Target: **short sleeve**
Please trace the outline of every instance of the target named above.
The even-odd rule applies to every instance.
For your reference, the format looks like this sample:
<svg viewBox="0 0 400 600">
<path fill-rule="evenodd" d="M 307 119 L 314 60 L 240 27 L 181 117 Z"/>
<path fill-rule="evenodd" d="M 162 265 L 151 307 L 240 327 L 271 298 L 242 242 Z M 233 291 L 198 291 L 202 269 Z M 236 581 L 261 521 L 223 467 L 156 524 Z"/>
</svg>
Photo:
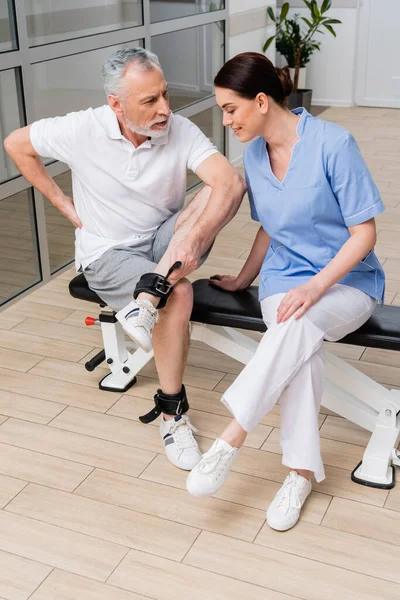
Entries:
<svg viewBox="0 0 400 600">
<path fill-rule="evenodd" d="M 327 162 L 328 176 L 332 190 L 339 204 L 346 226 L 351 227 L 362 223 L 374 217 L 383 211 L 384 207 L 377 188 L 353 136 L 346 132 L 346 136 L 342 138 L 330 155 Z"/>
<path fill-rule="evenodd" d="M 254 197 L 252 191 L 250 181 L 246 170 L 245 173 L 245 177 L 248 190 L 247 191 L 248 196 L 249 200 L 251 217 L 254 221 L 260 222 L 260 219 L 257 212 L 254 201 Z"/>
<path fill-rule="evenodd" d="M 195 172 L 202 162 L 214 154 L 219 152 L 215 145 L 206 137 L 198 127 L 189 121 L 190 126 L 189 127 L 187 133 L 191 142 L 187 162 L 187 167 Z"/>
<path fill-rule="evenodd" d="M 67 163 L 69 166 L 72 163 L 78 147 L 85 119 L 85 110 L 77 113 L 70 113 L 63 117 L 59 117 L 42 119 L 33 123 L 30 130 L 30 137 L 33 147 L 40 156 L 52 158 Z"/>
</svg>

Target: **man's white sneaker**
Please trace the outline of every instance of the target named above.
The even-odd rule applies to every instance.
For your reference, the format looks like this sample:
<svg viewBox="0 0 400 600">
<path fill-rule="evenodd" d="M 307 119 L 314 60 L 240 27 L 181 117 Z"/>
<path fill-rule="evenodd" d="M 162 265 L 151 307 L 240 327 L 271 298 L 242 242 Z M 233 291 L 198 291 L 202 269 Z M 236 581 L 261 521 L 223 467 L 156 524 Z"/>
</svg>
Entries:
<svg viewBox="0 0 400 600">
<path fill-rule="evenodd" d="M 222 439 L 217 439 L 208 451 L 203 456 L 200 462 L 196 465 L 187 478 L 186 485 L 188 491 L 194 496 L 207 496 L 212 495 L 218 491 L 227 477 L 234 460 L 239 453 L 239 449 L 232 446 Z"/>
<path fill-rule="evenodd" d="M 191 424 L 188 415 L 180 415 L 166 421 L 162 415 L 161 419 L 160 428 L 160 433 L 163 440 L 167 457 L 169 461 L 177 467 L 186 470 L 191 470 L 200 461 L 202 456 L 197 443 L 192 433 L 198 430 Z"/>
<path fill-rule="evenodd" d="M 295 471 L 291 471 L 285 480 L 282 486 L 269 506 L 266 513 L 268 525 L 273 529 L 280 531 L 285 531 L 293 527 L 299 519 L 302 506 L 312 490 L 312 485 L 310 481 L 301 476 Z"/>
<path fill-rule="evenodd" d="M 149 300 L 132 300 L 128 305 L 116 313 L 116 317 L 125 331 L 137 344 L 141 348 L 148 353 L 152 347 L 152 333 L 154 325 L 158 320 L 158 311 Z"/>
</svg>

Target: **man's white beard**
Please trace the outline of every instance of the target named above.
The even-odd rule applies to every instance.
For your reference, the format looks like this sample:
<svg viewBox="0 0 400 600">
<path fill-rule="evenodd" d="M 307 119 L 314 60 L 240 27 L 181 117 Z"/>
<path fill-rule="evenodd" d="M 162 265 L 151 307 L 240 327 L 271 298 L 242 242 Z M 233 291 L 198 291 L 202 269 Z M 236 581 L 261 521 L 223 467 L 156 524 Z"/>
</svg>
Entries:
<svg viewBox="0 0 400 600">
<path fill-rule="evenodd" d="M 130 130 L 135 133 L 148 137 L 157 138 L 161 137 L 167 133 L 169 129 L 170 122 L 170 118 L 164 122 L 167 124 L 161 129 L 152 129 L 152 126 L 160 122 L 159 120 L 149 123 L 146 128 L 135 124 L 131 121 L 127 119 L 127 125 Z"/>
</svg>

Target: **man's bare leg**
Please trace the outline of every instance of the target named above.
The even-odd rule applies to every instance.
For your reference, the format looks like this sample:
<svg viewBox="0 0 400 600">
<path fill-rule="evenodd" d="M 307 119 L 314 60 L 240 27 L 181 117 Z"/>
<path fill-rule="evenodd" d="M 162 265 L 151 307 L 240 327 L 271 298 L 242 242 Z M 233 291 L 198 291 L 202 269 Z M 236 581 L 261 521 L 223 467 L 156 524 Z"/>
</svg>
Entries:
<svg viewBox="0 0 400 600">
<path fill-rule="evenodd" d="M 156 366 L 162 390 L 167 394 L 176 394 L 181 390 L 189 343 L 189 322 L 193 304 L 193 291 L 190 282 L 184 278 L 175 285 L 174 290 L 168 300 L 166 307 L 159 312 L 159 321 L 154 327 L 152 340 Z"/>
</svg>

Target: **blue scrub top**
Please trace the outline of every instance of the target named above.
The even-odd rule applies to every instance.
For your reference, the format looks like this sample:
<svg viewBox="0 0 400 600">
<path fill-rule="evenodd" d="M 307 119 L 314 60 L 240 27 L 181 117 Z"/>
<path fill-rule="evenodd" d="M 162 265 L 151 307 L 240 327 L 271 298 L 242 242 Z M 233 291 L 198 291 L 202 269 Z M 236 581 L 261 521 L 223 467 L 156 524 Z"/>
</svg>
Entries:
<svg viewBox="0 0 400 600">
<path fill-rule="evenodd" d="M 281 183 L 272 172 L 264 137 L 257 138 L 245 149 L 244 162 L 252 218 L 260 222 L 264 230 L 272 239 L 260 272 L 259 299 L 282 292 L 307 282 L 330 262 L 350 236 L 348 228 L 364 222 L 381 213 L 384 209 L 379 193 L 352 135 L 339 126 L 313 117 L 303 108 L 298 108 L 291 112 L 300 116 L 296 132 L 300 138 L 294 147 L 288 170 Z M 372 249 L 351 272 L 338 282 L 361 290 L 379 301 L 383 302 L 385 279 L 383 269 Z"/>
</svg>

